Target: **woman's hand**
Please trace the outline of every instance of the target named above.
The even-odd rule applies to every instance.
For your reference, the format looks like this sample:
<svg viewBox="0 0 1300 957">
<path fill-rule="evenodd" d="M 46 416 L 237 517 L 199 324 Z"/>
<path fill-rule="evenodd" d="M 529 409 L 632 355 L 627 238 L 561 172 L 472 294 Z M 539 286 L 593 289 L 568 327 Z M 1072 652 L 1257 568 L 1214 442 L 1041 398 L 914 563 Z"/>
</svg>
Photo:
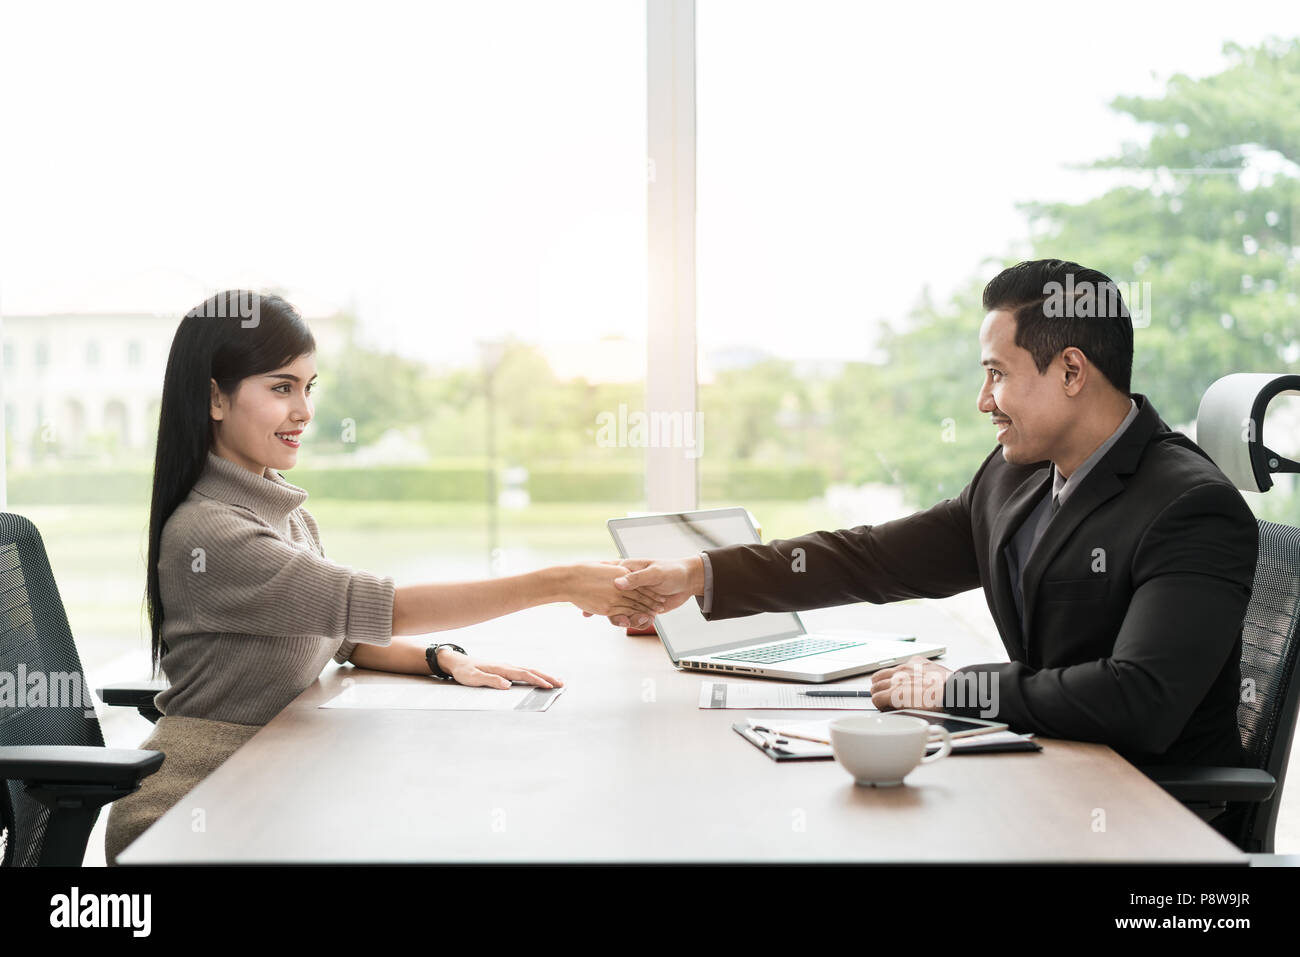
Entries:
<svg viewBox="0 0 1300 957">
<path fill-rule="evenodd" d="M 684 603 L 690 597 L 704 594 L 703 560 L 698 555 L 676 560 L 665 560 L 625 559 L 620 563 L 627 571 L 626 575 L 615 580 L 616 588 L 634 590 L 655 595 L 667 610 L 672 610 Z"/>
<path fill-rule="evenodd" d="M 690 597 L 704 593 L 703 559 L 696 555 L 685 559 L 664 560 L 623 559 L 620 566 L 628 572 L 615 580 L 615 588 L 630 590 L 624 592 L 625 596 L 652 594 L 662 606 L 657 611 L 672 610 L 680 606 Z M 632 627 L 634 618 L 625 614 L 616 613 L 609 616 L 611 623 L 621 627 Z M 638 625 L 646 624 L 643 619 Z"/>
<path fill-rule="evenodd" d="M 525 682 L 542 688 L 563 687 L 562 681 L 539 670 L 487 662 L 457 652 L 453 649 L 444 647 L 437 651 L 437 663 L 444 673 L 450 674 L 457 683 L 468 686 L 485 686 L 504 690 L 510 688 L 512 680 Z"/>
<path fill-rule="evenodd" d="M 627 574 L 628 569 L 616 563 L 595 562 L 574 565 L 567 568 L 564 598 L 580 608 L 586 615 L 621 616 L 648 622 L 651 616 L 665 610 L 661 596 L 651 588 L 622 591 L 613 582 Z"/>
</svg>

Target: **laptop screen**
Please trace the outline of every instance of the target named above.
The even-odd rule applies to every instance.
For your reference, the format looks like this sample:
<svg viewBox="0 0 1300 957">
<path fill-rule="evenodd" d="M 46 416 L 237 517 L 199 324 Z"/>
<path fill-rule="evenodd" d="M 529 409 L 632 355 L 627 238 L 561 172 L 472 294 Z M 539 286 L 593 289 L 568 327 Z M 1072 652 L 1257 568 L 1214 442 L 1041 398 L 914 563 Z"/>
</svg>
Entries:
<svg viewBox="0 0 1300 957">
<path fill-rule="evenodd" d="M 621 556 L 631 558 L 683 558 L 698 554 L 702 550 L 733 544 L 759 544 L 758 536 L 744 508 L 719 509 L 611 520 L 608 524 Z M 800 635 L 805 633 L 801 623 L 794 613 L 764 613 L 732 619 L 706 621 L 693 597 L 676 609 L 656 617 L 656 628 L 672 658 L 709 653 L 741 645 Z"/>
</svg>

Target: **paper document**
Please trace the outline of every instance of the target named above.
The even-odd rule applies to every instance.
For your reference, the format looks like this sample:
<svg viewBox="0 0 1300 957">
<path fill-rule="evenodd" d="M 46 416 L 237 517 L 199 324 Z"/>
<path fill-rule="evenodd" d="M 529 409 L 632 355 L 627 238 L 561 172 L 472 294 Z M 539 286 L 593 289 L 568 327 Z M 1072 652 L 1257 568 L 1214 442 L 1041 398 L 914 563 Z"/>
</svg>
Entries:
<svg viewBox="0 0 1300 957">
<path fill-rule="evenodd" d="M 487 711 L 545 711 L 566 688 L 546 689 L 530 685 L 515 685 L 508 689 L 473 687 L 435 681 L 410 680 L 399 682 L 356 682 L 348 686 L 338 695 L 318 707 L 325 708 Z"/>
<path fill-rule="evenodd" d="M 877 711 L 870 697 L 844 696 L 829 697 L 809 696 L 799 693 L 808 690 L 870 691 L 870 686 L 848 686 L 833 689 L 816 686 L 737 683 L 704 680 L 701 685 L 699 709 L 788 709 Z"/>
</svg>

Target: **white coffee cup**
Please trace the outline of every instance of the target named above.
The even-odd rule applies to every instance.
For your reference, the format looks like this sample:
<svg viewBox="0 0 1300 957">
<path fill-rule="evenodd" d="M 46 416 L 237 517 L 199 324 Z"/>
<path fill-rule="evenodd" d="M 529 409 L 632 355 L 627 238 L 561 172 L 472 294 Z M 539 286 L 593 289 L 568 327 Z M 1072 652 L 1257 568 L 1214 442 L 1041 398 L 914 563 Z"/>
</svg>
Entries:
<svg viewBox="0 0 1300 957">
<path fill-rule="evenodd" d="M 951 736 L 947 730 L 914 716 L 881 714 L 864 714 L 837 718 L 829 724 L 833 756 L 854 777 L 856 784 L 864 786 L 889 787 L 901 785 L 905 776 L 919 764 L 931 763 L 952 753 Z M 933 738 L 943 741 L 941 750 L 925 758 L 926 744 Z"/>
</svg>

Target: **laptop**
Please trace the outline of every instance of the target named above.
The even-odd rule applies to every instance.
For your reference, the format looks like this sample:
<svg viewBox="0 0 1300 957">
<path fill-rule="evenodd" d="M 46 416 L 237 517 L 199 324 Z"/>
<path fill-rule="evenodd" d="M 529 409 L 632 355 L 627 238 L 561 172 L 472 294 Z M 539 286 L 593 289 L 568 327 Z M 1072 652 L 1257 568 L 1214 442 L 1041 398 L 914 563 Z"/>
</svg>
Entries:
<svg viewBox="0 0 1300 957">
<path fill-rule="evenodd" d="M 871 632 L 849 637 L 810 634 L 796 612 L 766 613 L 707 622 L 694 599 L 654 619 L 655 628 L 676 668 L 814 683 L 821 683 L 891 667 L 912 656 L 937 657 L 946 652 L 945 646 L 912 641 L 904 634 Z M 733 544 L 761 544 L 755 525 L 746 508 L 734 507 L 685 512 L 663 513 L 608 520 L 607 525 L 622 558 L 678 558 L 698 554 L 701 550 Z"/>
</svg>

